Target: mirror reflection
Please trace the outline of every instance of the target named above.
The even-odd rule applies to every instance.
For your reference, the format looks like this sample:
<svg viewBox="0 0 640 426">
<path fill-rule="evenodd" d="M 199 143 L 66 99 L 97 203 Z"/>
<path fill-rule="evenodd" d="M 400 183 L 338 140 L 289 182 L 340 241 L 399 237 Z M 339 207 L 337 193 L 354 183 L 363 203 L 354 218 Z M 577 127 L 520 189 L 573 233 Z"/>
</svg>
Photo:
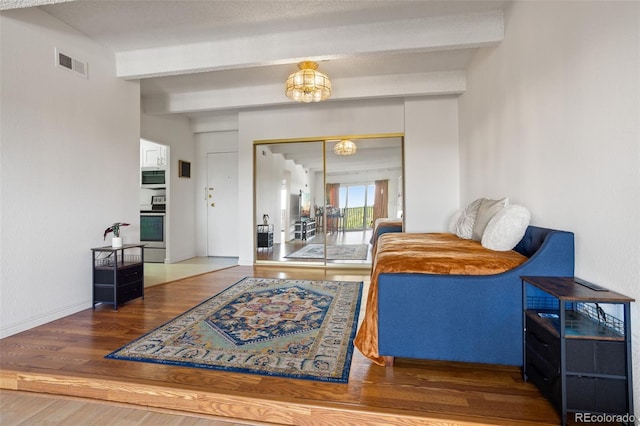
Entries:
<svg viewBox="0 0 640 426">
<path fill-rule="evenodd" d="M 337 139 L 315 141 L 255 144 L 255 181 L 256 261 L 261 262 L 278 262 L 312 264 L 347 264 L 353 266 L 370 264 L 373 230 L 376 222 L 393 222 L 402 226 L 403 200 L 402 137 L 396 137 Z"/>
</svg>

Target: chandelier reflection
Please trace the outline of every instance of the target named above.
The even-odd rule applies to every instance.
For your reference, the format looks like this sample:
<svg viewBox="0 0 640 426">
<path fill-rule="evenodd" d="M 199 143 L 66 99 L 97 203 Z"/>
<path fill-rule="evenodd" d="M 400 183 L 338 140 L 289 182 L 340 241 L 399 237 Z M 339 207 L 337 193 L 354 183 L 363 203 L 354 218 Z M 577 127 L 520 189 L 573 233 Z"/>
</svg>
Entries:
<svg viewBox="0 0 640 426">
<path fill-rule="evenodd" d="M 353 141 L 345 139 L 346 140 L 341 140 L 337 142 L 334 146 L 334 153 L 338 155 L 342 155 L 346 156 L 355 154 L 357 150 L 356 144 Z"/>
</svg>

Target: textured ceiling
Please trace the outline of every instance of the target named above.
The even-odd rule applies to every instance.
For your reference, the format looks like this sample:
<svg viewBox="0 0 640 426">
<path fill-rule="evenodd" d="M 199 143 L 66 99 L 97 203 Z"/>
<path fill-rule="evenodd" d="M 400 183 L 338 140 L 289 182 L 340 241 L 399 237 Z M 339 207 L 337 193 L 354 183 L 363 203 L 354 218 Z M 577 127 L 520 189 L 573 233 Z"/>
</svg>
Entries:
<svg viewBox="0 0 640 426">
<path fill-rule="evenodd" d="M 476 12 L 500 8 L 504 2 L 496 1 L 360 0 L 257 0 L 253 1 L 233 0 L 191 1 L 126 1 L 116 0 L 85 1 L 81 0 L 43 6 L 47 12 L 116 51 L 192 43 L 212 38 L 229 38 L 241 36 L 255 36 L 271 32 L 351 25 L 358 24 Z"/>
</svg>

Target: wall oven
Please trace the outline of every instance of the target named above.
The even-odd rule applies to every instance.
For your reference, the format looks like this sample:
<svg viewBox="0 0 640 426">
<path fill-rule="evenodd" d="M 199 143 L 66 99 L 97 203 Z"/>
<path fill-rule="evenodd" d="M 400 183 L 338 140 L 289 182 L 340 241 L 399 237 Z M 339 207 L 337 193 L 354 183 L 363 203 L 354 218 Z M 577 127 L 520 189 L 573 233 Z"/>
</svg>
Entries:
<svg viewBox="0 0 640 426">
<path fill-rule="evenodd" d="M 140 240 L 142 244 L 145 244 L 144 253 L 145 262 L 164 263 L 166 255 L 166 223 L 165 196 L 153 196 L 150 210 L 141 210 L 140 217 Z"/>
</svg>

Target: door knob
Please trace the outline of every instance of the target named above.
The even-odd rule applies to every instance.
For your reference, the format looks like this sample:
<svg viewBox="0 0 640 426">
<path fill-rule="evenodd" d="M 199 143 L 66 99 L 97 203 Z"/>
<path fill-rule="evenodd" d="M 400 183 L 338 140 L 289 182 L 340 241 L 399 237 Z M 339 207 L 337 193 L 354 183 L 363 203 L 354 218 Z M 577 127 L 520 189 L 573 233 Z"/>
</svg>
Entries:
<svg viewBox="0 0 640 426">
<path fill-rule="evenodd" d="M 211 203 L 211 207 L 215 207 L 215 203 Z"/>
</svg>

